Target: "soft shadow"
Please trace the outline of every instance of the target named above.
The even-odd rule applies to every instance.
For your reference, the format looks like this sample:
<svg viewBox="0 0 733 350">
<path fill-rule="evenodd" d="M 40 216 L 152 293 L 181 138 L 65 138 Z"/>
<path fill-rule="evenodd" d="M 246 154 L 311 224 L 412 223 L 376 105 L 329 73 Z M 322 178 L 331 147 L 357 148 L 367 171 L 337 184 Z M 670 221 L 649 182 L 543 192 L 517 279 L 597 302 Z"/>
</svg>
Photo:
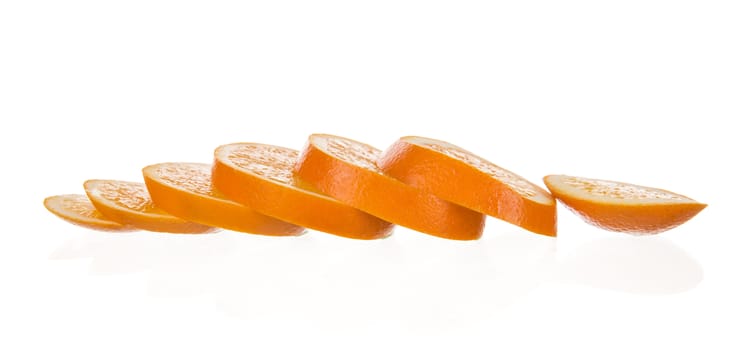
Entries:
<svg viewBox="0 0 733 350">
<path fill-rule="evenodd" d="M 487 236 L 478 241 L 456 242 L 432 237 L 400 228 L 393 237 L 375 241 L 350 240 L 315 232 L 298 237 L 268 237 L 228 232 L 204 235 L 175 235 L 144 232 L 129 234 L 107 234 L 91 233 L 65 243 L 50 255 L 52 259 L 91 258 L 90 275 L 105 275 L 138 272 L 148 272 L 147 292 L 153 297 L 170 298 L 210 295 L 213 307 L 224 314 L 245 320 L 277 326 L 306 324 L 332 330 L 341 334 L 403 330 L 423 334 L 461 329 L 507 311 L 509 307 L 546 281 L 561 281 L 638 294 L 652 295 L 678 293 L 694 288 L 703 279 L 703 270 L 697 262 L 676 245 L 660 237 L 616 237 L 597 240 L 581 246 L 567 258 L 556 263 L 556 240 L 518 230 Z"/>
<path fill-rule="evenodd" d="M 80 237 L 68 240 L 61 246 L 51 253 L 49 260 L 61 260 L 85 258 L 91 258 L 90 274 L 97 275 L 108 275 L 141 272 L 151 268 L 163 248 L 159 239 L 149 233 L 118 233 L 90 232 Z"/>
<path fill-rule="evenodd" d="M 212 283 L 219 310 L 234 317 L 269 322 L 317 323 L 324 327 L 344 333 L 382 330 L 396 327 L 419 332 L 431 332 L 459 327 L 485 319 L 500 312 L 551 276 L 556 240 L 521 232 L 516 232 L 472 242 L 449 241 L 403 230 L 393 237 L 375 241 L 357 241 L 333 237 L 317 233 L 304 237 L 279 241 L 268 240 L 266 245 L 239 245 L 236 253 L 225 256 L 215 270 L 218 275 Z"/>
<path fill-rule="evenodd" d="M 65 241 L 62 245 L 50 254 L 49 259 L 54 260 L 61 260 L 87 258 L 91 259 L 90 268 L 90 275 L 112 275 L 150 271 L 155 280 L 165 280 L 170 276 L 174 276 L 170 280 L 175 281 L 179 273 L 191 274 L 223 254 L 232 251 L 232 238 L 227 234 L 222 233 L 204 234 L 172 234 L 148 232 L 120 233 L 89 232 L 83 236 Z M 151 284 L 151 288 L 156 289 L 159 284 Z"/>
<path fill-rule="evenodd" d="M 92 258 L 92 274 L 115 274 L 149 270 L 148 294 L 155 297 L 186 297 L 205 294 L 213 297 L 217 310 L 234 317 L 276 324 L 309 322 L 343 332 L 400 328 L 424 333 L 459 328 L 499 313 L 553 275 L 555 239 L 518 231 L 484 237 L 480 241 L 458 242 L 435 238 L 401 228 L 393 237 L 375 241 L 350 240 L 315 232 L 298 237 L 267 237 L 229 232 L 207 235 L 173 235 L 146 233 L 119 235 L 90 234 L 67 243 L 52 254 L 53 258 Z"/>
<path fill-rule="evenodd" d="M 703 280 L 703 269 L 695 260 L 679 247 L 664 238 L 658 236 L 642 237 L 619 237 L 596 240 L 581 246 L 569 257 L 561 262 L 558 267 L 558 280 L 578 283 L 599 288 L 645 295 L 673 294 L 691 290 Z"/>
</svg>

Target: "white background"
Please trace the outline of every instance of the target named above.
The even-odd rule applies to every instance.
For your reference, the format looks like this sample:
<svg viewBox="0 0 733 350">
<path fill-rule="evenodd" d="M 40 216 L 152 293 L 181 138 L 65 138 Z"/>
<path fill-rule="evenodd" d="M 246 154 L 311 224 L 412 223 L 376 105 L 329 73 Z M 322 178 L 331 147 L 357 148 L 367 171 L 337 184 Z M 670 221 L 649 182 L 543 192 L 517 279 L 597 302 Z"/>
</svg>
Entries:
<svg viewBox="0 0 733 350">
<path fill-rule="evenodd" d="M 730 128 L 722 125 L 733 114 L 733 14 L 730 1 L 405 1 L 58 1 L 0 1 L 0 107 L 4 194 L 0 251 L 0 348 L 132 349 L 137 348 L 388 348 L 392 347 L 495 348 L 731 348 L 729 331 L 733 309 L 730 154 Z M 413 134 L 448 140 L 539 183 L 545 174 L 561 173 L 618 180 L 665 188 L 710 204 L 708 208 L 684 226 L 654 237 L 637 238 L 595 229 L 560 207 L 558 239 L 543 238 L 490 218 L 482 240 L 454 243 L 398 228 L 390 239 L 372 242 L 352 241 L 314 232 L 298 238 L 267 238 L 229 232 L 198 237 L 147 233 L 105 234 L 68 225 L 44 210 L 41 200 L 48 195 L 82 192 L 81 183 L 90 177 L 141 181 L 141 167 L 163 161 L 210 161 L 216 145 L 239 141 L 263 142 L 298 148 L 316 131 L 343 135 L 384 148 L 400 136 Z"/>
</svg>

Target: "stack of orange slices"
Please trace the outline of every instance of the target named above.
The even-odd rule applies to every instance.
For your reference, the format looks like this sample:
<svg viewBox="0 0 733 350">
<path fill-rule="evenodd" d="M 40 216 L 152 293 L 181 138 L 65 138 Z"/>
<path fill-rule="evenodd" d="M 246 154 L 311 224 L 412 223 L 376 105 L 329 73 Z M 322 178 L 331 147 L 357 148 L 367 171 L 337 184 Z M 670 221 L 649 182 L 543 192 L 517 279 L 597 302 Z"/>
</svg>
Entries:
<svg viewBox="0 0 733 350">
<path fill-rule="evenodd" d="M 548 236 L 557 236 L 557 199 L 586 221 L 603 229 L 639 235 L 659 233 L 673 228 L 691 219 L 707 206 L 687 197 L 665 190 L 620 182 L 562 175 L 550 175 L 543 178 L 548 191 L 520 176 L 462 148 L 444 141 L 414 136 L 400 138 L 384 151 L 364 143 L 334 135 L 312 134 L 301 152 L 278 146 L 254 143 L 237 143 L 220 146 L 214 152 L 214 163 L 163 163 L 146 166 L 142 171 L 144 183 L 113 180 L 87 180 L 84 184 L 86 195 L 72 194 L 47 197 L 43 203 L 48 210 L 66 221 L 91 229 L 116 232 L 143 230 L 173 233 L 210 233 L 221 229 L 270 236 L 297 236 L 310 229 L 353 239 L 376 239 L 388 237 L 396 224 L 416 231 L 447 239 L 472 240 L 481 238 L 486 214 L 535 233 Z"/>
</svg>

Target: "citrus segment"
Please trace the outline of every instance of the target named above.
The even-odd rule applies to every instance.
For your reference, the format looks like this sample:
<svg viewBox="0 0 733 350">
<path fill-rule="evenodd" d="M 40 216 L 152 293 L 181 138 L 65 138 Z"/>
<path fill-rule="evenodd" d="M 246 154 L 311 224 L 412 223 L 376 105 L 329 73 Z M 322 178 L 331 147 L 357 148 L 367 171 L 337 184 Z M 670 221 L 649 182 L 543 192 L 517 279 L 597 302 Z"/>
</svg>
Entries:
<svg viewBox="0 0 733 350">
<path fill-rule="evenodd" d="M 379 160 L 378 165 L 383 172 L 409 185 L 432 193 L 441 198 L 471 209 L 500 219 L 539 234 L 556 236 L 556 202 L 548 192 L 520 176 L 498 166 L 468 151 L 447 142 L 422 137 L 408 136 L 400 139 L 388 148 Z"/>
<path fill-rule="evenodd" d="M 264 235 L 287 236 L 299 235 L 303 233 L 303 228 L 264 215 L 226 198 L 211 186 L 211 166 L 207 164 L 195 163 L 162 163 L 148 166 L 143 169 L 144 180 L 153 203 L 158 207 L 173 215 L 189 221 L 230 230 Z"/>
<path fill-rule="evenodd" d="M 150 231 L 176 233 L 207 233 L 216 231 L 215 228 L 187 221 L 172 215 L 154 205 L 143 183 L 112 180 L 88 180 L 83 184 L 88 197 L 98 211 L 111 220 L 133 226 Z"/>
<path fill-rule="evenodd" d="M 299 153 L 295 150 L 276 146 L 253 143 L 235 143 L 218 147 L 215 152 L 215 160 L 212 170 L 212 182 L 215 188 L 227 197 L 259 212 L 294 224 L 345 237 L 360 239 L 373 239 L 387 237 L 391 232 L 394 225 L 324 195 L 296 186 L 292 171 Z"/>
<path fill-rule="evenodd" d="M 136 231 L 134 227 L 122 224 L 108 219 L 94 207 L 87 196 L 79 194 L 67 194 L 48 197 L 44 201 L 44 205 L 50 212 L 72 224 L 91 229 L 104 231 L 119 232 Z"/>
<path fill-rule="evenodd" d="M 371 146 L 352 140 L 337 136 L 321 134 L 310 135 L 307 145 L 299 158 L 294 171 L 296 177 L 324 193 L 345 203 L 388 221 L 418 231 L 444 238 L 462 240 L 479 239 L 482 233 L 485 218 L 482 214 L 443 200 L 428 192 L 408 185 L 382 173 L 377 164 L 381 151 Z"/>
<path fill-rule="evenodd" d="M 707 206 L 692 199 L 666 190 L 630 184 L 621 182 L 562 175 L 549 175 L 544 178 L 545 184 L 555 197 L 587 222 L 591 224 L 607 230 L 623 232 L 640 235 L 660 233 L 680 225 L 693 217 Z"/>
</svg>

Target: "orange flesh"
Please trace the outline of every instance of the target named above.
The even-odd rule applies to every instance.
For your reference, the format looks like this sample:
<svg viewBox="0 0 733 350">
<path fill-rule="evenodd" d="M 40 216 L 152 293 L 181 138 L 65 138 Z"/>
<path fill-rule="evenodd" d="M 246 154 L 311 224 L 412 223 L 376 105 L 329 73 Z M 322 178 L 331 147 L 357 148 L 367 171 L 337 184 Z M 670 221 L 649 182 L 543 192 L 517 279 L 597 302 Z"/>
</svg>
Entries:
<svg viewBox="0 0 733 350">
<path fill-rule="evenodd" d="M 498 218 L 536 233 L 556 237 L 556 202 L 548 192 L 515 174 L 475 155 L 457 146 L 438 140 L 411 136 L 402 138 L 387 149 L 379 160 L 379 168 L 387 174 L 411 186 L 433 193 L 439 197 L 485 214 Z"/>
<path fill-rule="evenodd" d="M 298 151 L 276 146 L 252 143 L 236 143 L 218 147 L 215 152 L 215 160 L 212 170 L 212 182 L 215 188 L 227 197 L 259 212 L 294 224 L 345 237 L 359 239 L 369 239 L 384 238 L 392 232 L 393 225 L 324 195 L 296 186 L 292 170 L 298 156 Z"/>
<path fill-rule="evenodd" d="M 619 182 L 562 175 L 549 175 L 544 178 L 544 182 L 555 197 L 587 222 L 598 227 L 608 230 L 640 235 L 660 233 L 680 225 L 693 217 L 707 206 L 692 199 L 675 193 L 660 189 Z"/>
<path fill-rule="evenodd" d="M 174 233 L 205 233 L 216 232 L 215 228 L 187 221 L 174 216 L 155 206 L 148 193 L 144 184 L 140 183 L 112 180 L 89 180 L 84 183 L 85 192 L 96 209 L 111 220 L 133 226 L 150 231 Z"/>
<path fill-rule="evenodd" d="M 303 228 L 264 215 L 226 198 L 211 186 L 211 166 L 207 164 L 193 163 L 163 163 L 144 167 L 143 172 L 146 186 L 155 205 L 169 213 L 183 219 L 202 224 L 230 230 L 264 235 L 285 236 L 299 235 L 305 232 Z"/>
<path fill-rule="evenodd" d="M 77 194 L 68 194 L 48 197 L 44 201 L 44 205 L 50 212 L 72 224 L 91 229 L 103 231 L 116 232 L 126 232 L 137 230 L 133 227 L 110 220 L 97 210 L 85 195 Z"/>
<path fill-rule="evenodd" d="M 345 203 L 388 221 L 415 230 L 448 239 L 469 240 L 480 238 L 483 230 L 484 218 L 482 214 L 443 200 L 430 193 L 410 186 L 382 173 L 377 165 L 381 151 L 371 146 L 355 141 L 333 135 L 313 134 L 310 138 L 295 167 L 295 174 L 297 178 L 324 193 Z"/>
</svg>

